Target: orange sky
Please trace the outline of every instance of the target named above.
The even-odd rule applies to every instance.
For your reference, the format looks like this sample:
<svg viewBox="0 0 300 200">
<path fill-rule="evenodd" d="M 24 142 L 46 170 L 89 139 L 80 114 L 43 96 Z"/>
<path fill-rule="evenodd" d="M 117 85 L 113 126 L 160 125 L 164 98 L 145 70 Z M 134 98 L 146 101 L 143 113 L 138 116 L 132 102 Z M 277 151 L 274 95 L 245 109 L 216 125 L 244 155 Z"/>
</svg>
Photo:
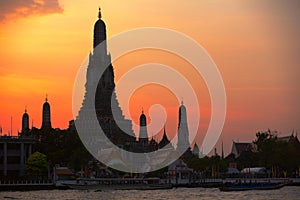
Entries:
<svg viewBox="0 0 300 200">
<path fill-rule="evenodd" d="M 270 128 L 278 130 L 284 135 L 290 134 L 293 129 L 299 129 L 300 110 L 299 103 L 299 52 L 300 48 L 299 4 L 297 0 L 282 1 L 278 0 L 230 0 L 226 1 L 218 0 L 191 0 L 187 1 L 171 0 L 159 1 L 133 0 L 129 1 L 103 0 L 101 3 L 103 19 L 106 23 L 108 37 L 130 29 L 147 26 L 170 28 L 190 36 L 205 48 L 217 64 L 222 75 L 226 87 L 228 108 L 225 125 L 221 138 L 224 142 L 227 153 L 231 147 L 232 140 L 247 141 L 253 140 L 256 132 Z M 97 7 L 101 2 L 97 0 L 55 1 L 23 1 L 22 5 L 16 0 L 0 2 L 0 102 L 0 124 L 6 134 L 10 129 L 10 117 L 13 116 L 13 135 L 21 128 L 21 118 L 26 105 L 31 119 L 36 127 L 41 127 L 41 109 L 47 92 L 51 106 L 52 123 L 54 127 L 66 128 L 72 118 L 72 92 L 74 80 L 79 67 L 89 52 L 92 46 L 93 25 L 97 18 Z M 114 62 L 116 81 L 129 69 L 139 64 L 151 61 L 172 65 L 189 76 L 189 71 L 182 70 L 181 66 L 187 65 L 182 60 L 171 58 L 171 56 L 160 57 L 158 52 L 146 52 L 140 53 L 136 52 Z M 210 101 L 207 89 L 201 77 L 192 78 L 193 87 L 197 88 L 201 114 L 200 130 L 197 141 L 200 145 L 210 117 Z M 129 107 L 135 123 L 143 105 L 146 110 L 153 101 L 150 90 L 142 95 L 138 92 L 131 98 L 136 102 Z M 167 129 L 170 135 L 176 130 L 177 118 L 177 105 L 172 101 L 170 118 L 167 122 Z M 163 104 L 171 95 L 167 92 L 155 100 Z M 216 146 L 220 148 L 220 143 Z"/>
</svg>

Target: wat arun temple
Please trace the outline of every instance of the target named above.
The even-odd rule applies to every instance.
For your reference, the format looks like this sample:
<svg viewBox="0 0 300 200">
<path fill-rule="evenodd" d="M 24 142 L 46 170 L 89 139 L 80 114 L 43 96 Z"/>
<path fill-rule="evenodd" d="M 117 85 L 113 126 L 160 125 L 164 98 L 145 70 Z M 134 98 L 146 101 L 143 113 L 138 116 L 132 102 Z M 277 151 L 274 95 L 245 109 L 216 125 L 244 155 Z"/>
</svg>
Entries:
<svg viewBox="0 0 300 200">
<path fill-rule="evenodd" d="M 161 141 L 158 142 L 148 136 L 147 129 L 147 122 L 146 117 L 142 111 L 140 118 L 140 128 L 139 137 L 136 136 L 132 129 L 132 121 L 125 118 L 119 105 L 115 90 L 114 73 L 114 68 L 111 62 L 111 57 L 107 50 L 106 25 L 102 19 L 100 7 L 99 9 L 98 18 L 94 26 L 93 47 L 93 52 L 90 53 L 86 74 L 85 92 L 83 101 L 77 117 L 75 121 L 77 131 L 83 143 L 94 157 L 108 165 L 128 165 L 128 159 L 134 161 L 136 158 L 128 158 L 128 154 L 121 152 L 130 152 L 138 154 L 140 153 L 144 154 L 156 152 L 164 149 L 165 153 L 159 152 L 159 156 L 153 157 L 156 162 L 166 163 L 171 164 L 173 157 L 178 157 L 179 152 L 185 152 L 185 155 L 190 153 L 190 148 L 186 112 L 186 107 L 182 104 L 179 108 L 178 141 L 176 150 L 168 138 L 165 130 Z M 140 166 L 134 168 L 150 168 L 145 171 L 151 171 L 160 167 L 146 166 L 141 166 L 147 162 L 143 157 L 140 162 Z M 118 148 L 123 151 L 117 151 Z M 147 158 L 148 161 L 152 158 Z"/>
</svg>

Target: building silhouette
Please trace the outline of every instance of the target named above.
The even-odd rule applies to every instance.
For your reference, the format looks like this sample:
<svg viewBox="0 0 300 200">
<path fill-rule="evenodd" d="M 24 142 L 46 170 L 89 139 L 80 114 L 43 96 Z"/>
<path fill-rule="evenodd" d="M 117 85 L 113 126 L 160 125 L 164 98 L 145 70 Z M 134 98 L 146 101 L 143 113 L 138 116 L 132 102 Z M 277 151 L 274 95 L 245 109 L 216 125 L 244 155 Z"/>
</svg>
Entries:
<svg viewBox="0 0 300 200">
<path fill-rule="evenodd" d="M 251 142 L 237 142 L 233 141 L 231 152 L 231 154 L 235 155 L 236 159 L 237 158 L 242 154 L 240 153 L 247 151 L 251 151 L 255 148 L 253 143 Z"/>
<path fill-rule="evenodd" d="M 148 143 L 148 139 L 147 124 L 146 117 L 143 110 L 142 109 L 142 114 L 140 116 L 140 125 L 139 138 L 139 142 L 144 144 L 145 145 L 149 144 Z"/>
<path fill-rule="evenodd" d="M 122 113 L 115 91 L 114 72 L 114 68 L 111 62 L 111 56 L 107 51 L 106 34 L 106 25 L 102 18 L 101 11 L 99 8 L 98 19 L 94 25 L 93 46 L 93 50 L 89 55 L 86 75 L 85 92 L 81 108 L 75 120 L 76 129 L 80 136 L 80 138 L 84 145 L 89 147 L 89 151 L 96 158 L 100 158 L 105 163 L 109 163 L 117 165 L 122 165 L 124 170 L 124 168 L 139 172 L 142 167 L 157 169 L 162 163 L 169 164 L 174 160 L 178 158 L 177 155 L 188 152 L 190 157 L 192 154 L 190 150 L 188 126 L 187 125 L 186 109 L 183 102 L 179 109 L 178 140 L 177 150 L 176 152 L 167 136 L 165 128 L 162 139 L 159 143 L 152 138 L 149 142 L 149 137 L 147 129 L 147 119 L 143 111 L 139 118 L 140 126 L 139 135 L 137 138 L 132 129 L 132 124 L 131 120 L 127 120 Z M 156 163 L 149 167 L 146 159 L 151 159 L 146 157 L 137 161 L 137 165 L 132 168 L 131 161 L 134 162 L 132 155 L 126 154 L 121 151 L 116 151 L 119 147 L 129 152 L 140 153 L 154 152 L 155 158 L 151 162 Z M 131 160 L 125 163 L 124 160 Z"/>
<path fill-rule="evenodd" d="M 149 142 L 149 151 L 151 152 L 155 151 L 159 149 L 159 143 L 152 137 L 150 141 Z"/>
<path fill-rule="evenodd" d="M 163 136 L 161 140 L 161 142 L 160 140 L 158 147 L 159 145 L 159 149 L 161 149 L 171 143 L 170 142 L 170 141 L 167 136 L 165 126 L 163 132 Z"/>
<path fill-rule="evenodd" d="M 27 108 L 25 108 L 25 111 L 22 117 L 22 132 L 20 133 L 24 134 L 28 132 L 29 130 L 29 116 L 27 112 Z"/>
<path fill-rule="evenodd" d="M 44 129 L 50 129 L 52 128 L 51 124 L 51 120 L 50 105 L 48 102 L 48 99 L 46 95 L 45 103 L 43 104 L 42 115 L 42 124 L 41 128 Z"/>
<path fill-rule="evenodd" d="M 183 101 L 182 100 L 181 105 L 179 108 L 179 114 L 178 131 L 178 137 L 177 150 L 180 152 L 184 152 L 189 149 L 190 149 L 189 136 L 188 125 L 187 123 L 186 108 L 184 105 Z"/>
<path fill-rule="evenodd" d="M 107 53 L 106 34 L 106 27 L 105 23 L 102 19 L 101 11 L 99 7 L 98 19 L 94 25 L 93 48 L 93 52 L 90 53 L 87 69 L 85 89 L 85 93 L 81 108 L 75 121 L 78 130 L 86 133 L 84 139 L 87 143 L 98 135 L 97 131 L 95 127 L 100 125 L 101 128 L 108 139 L 116 145 L 125 149 L 127 145 L 136 139 L 132 129 L 132 124 L 131 120 L 127 120 L 123 115 L 115 93 L 114 72 L 111 62 L 111 56 Z M 101 146 L 104 148 L 106 144 L 106 138 L 102 138 L 100 142 L 102 142 Z M 90 116 L 94 114 L 95 111 L 97 120 L 91 120 Z"/>
</svg>

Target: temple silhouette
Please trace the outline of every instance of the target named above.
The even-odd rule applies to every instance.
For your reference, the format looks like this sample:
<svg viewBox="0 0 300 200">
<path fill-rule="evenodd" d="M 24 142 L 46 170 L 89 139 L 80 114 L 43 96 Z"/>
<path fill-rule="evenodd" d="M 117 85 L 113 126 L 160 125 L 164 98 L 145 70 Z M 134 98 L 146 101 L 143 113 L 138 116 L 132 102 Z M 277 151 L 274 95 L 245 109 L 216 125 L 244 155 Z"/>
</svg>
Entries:
<svg viewBox="0 0 300 200">
<path fill-rule="evenodd" d="M 132 129 L 132 121 L 125 118 L 119 105 L 115 91 L 114 72 L 114 68 L 111 62 L 111 57 L 107 50 L 106 24 L 102 19 L 101 11 L 99 7 L 98 19 L 94 25 L 93 50 L 90 54 L 87 69 L 85 88 L 85 93 L 82 105 L 79 111 L 76 121 L 76 127 L 87 133 L 85 140 L 88 145 L 93 145 L 92 138 L 96 138 L 96 130 L 90 130 L 98 123 L 108 139 L 114 144 L 123 149 L 132 152 L 142 153 L 154 151 L 165 146 L 170 143 L 164 129 L 164 134 L 161 143 L 149 138 L 147 131 L 147 122 L 146 117 L 143 111 L 140 117 L 140 128 L 139 137 L 136 137 Z M 179 133 L 178 138 L 178 148 L 184 152 L 189 146 L 189 137 L 187 125 L 186 109 L 182 101 L 182 104 L 179 109 L 179 124 L 178 129 Z M 96 117 L 98 121 L 92 120 L 90 116 L 92 112 L 96 112 Z M 105 146 L 107 141 L 104 137 L 100 146 Z"/>
</svg>

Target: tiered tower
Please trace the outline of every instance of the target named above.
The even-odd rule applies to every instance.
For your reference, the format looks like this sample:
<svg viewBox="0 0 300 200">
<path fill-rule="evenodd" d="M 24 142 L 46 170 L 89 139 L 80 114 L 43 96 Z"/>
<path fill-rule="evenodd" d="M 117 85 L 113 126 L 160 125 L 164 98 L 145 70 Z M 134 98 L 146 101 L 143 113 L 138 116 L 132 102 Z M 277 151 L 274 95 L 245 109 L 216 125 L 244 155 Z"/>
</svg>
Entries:
<svg viewBox="0 0 300 200">
<path fill-rule="evenodd" d="M 142 113 L 140 117 L 140 125 L 139 138 L 139 142 L 140 142 L 145 145 L 149 144 L 148 143 L 148 140 L 147 125 L 146 117 L 142 108 Z"/>
<path fill-rule="evenodd" d="M 27 112 L 27 108 L 25 108 L 25 111 L 22 117 L 22 134 L 23 134 L 29 131 L 29 116 Z"/>
<path fill-rule="evenodd" d="M 85 96 L 76 121 L 76 129 L 78 125 L 88 136 L 90 133 L 89 139 L 93 140 L 93 135 L 95 135 L 95 131 L 90 127 L 95 127 L 95 123 L 100 124 L 101 128 L 109 140 L 119 147 L 125 147 L 127 142 L 135 140 L 131 121 L 124 118 L 115 93 L 114 72 L 111 62 L 111 56 L 107 53 L 106 34 L 106 26 L 102 18 L 101 11 L 99 7 L 98 19 L 94 26 L 93 51 L 89 56 L 89 62 L 87 70 L 85 89 Z M 97 123 L 90 119 L 96 110 Z M 95 102 L 94 105 L 90 102 Z"/>
<path fill-rule="evenodd" d="M 43 104 L 42 119 L 42 127 L 40 128 L 44 129 L 48 129 L 52 128 L 51 123 L 50 105 L 48 102 L 48 99 L 46 95 L 45 103 Z"/>
<path fill-rule="evenodd" d="M 178 133 L 178 137 L 177 150 L 182 153 L 188 151 L 186 150 L 190 150 L 189 135 L 187 120 L 186 112 L 186 108 L 184 105 L 183 100 L 179 109 L 179 116 Z"/>
</svg>

